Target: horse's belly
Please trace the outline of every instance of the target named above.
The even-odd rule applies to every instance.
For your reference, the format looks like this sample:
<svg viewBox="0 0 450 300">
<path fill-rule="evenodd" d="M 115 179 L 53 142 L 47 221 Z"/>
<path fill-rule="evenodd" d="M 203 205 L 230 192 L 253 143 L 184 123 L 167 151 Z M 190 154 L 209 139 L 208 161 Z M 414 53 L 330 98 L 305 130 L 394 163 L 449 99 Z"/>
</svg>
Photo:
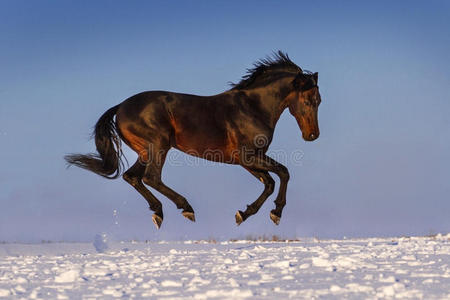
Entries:
<svg viewBox="0 0 450 300">
<path fill-rule="evenodd" d="M 176 148 L 190 155 L 217 162 L 232 164 L 239 164 L 239 158 L 238 147 L 228 139 L 226 135 L 199 135 L 194 134 L 190 135 L 180 133 L 175 135 Z"/>
</svg>

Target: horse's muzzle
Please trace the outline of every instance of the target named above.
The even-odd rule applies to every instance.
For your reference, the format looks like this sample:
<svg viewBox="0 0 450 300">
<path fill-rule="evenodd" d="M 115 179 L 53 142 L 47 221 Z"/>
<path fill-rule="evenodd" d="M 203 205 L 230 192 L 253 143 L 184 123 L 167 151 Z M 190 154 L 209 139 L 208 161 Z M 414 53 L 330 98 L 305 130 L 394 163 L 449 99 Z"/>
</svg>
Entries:
<svg viewBox="0 0 450 300">
<path fill-rule="evenodd" d="M 319 137 L 320 133 L 318 132 L 316 133 L 311 133 L 308 135 L 303 135 L 303 139 L 306 141 L 313 141 L 317 139 Z"/>
</svg>

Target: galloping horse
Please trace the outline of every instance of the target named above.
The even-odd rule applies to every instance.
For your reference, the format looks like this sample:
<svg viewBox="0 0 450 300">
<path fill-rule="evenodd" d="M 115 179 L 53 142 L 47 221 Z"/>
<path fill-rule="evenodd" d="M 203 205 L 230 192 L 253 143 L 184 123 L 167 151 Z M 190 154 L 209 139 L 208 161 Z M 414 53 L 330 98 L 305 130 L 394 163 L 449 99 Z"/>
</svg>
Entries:
<svg viewBox="0 0 450 300">
<path fill-rule="evenodd" d="M 286 193 L 289 176 L 287 168 L 265 154 L 271 142 L 276 124 L 283 111 L 287 108 L 296 119 L 305 141 L 313 141 L 319 137 L 318 116 L 318 107 L 321 101 L 318 86 L 318 73 L 305 72 L 284 53 L 279 51 L 271 57 L 257 61 L 238 84 L 233 84 L 231 89 L 213 96 L 201 96 L 162 91 L 146 91 L 133 96 L 106 111 L 96 123 L 94 132 L 97 154 L 78 155 L 67 155 L 65 158 L 68 163 L 84 168 L 109 179 L 117 178 L 123 169 L 121 143 L 121 139 L 139 155 L 136 163 L 123 174 L 123 178 L 137 190 L 147 201 L 153 213 L 152 219 L 158 230 L 163 220 L 162 203 L 145 187 L 144 183 L 158 191 L 175 203 L 178 209 L 182 209 L 182 215 L 191 221 L 195 221 L 194 210 L 185 198 L 164 184 L 161 179 L 161 173 L 167 152 L 173 147 L 189 154 L 213 161 L 238 165 L 242 166 L 265 185 L 264 190 L 257 200 L 247 206 L 246 211 L 237 211 L 235 218 L 238 225 L 257 212 L 268 197 L 273 193 L 275 184 L 269 172 L 275 173 L 280 179 L 279 191 L 275 201 L 275 207 L 270 214 L 271 220 L 278 225 L 286 202 Z"/>
</svg>

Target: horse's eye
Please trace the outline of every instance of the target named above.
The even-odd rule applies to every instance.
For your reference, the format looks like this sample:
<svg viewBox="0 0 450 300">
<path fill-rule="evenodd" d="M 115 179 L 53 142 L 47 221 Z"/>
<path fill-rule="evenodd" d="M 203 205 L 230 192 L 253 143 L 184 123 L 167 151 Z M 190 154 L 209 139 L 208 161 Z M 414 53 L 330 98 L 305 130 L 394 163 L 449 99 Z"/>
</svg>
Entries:
<svg viewBox="0 0 450 300">
<path fill-rule="evenodd" d="M 308 106 L 312 105 L 310 104 L 312 103 L 308 100 L 305 100 L 304 104 Z"/>
</svg>

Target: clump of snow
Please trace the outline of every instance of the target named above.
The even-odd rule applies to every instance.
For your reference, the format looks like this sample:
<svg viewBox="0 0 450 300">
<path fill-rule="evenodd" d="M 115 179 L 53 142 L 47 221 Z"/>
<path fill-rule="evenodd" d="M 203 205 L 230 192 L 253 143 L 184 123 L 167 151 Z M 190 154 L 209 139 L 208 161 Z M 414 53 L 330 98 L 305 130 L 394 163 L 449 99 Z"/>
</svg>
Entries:
<svg viewBox="0 0 450 300">
<path fill-rule="evenodd" d="M 97 234 L 95 235 L 93 245 L 96 250 L 98 253 L 102 253 L 108 250 L 108 237 L 106 233 L 100 233 L 102 234 Z"/>
<path fill-rule="evenodd" d="M 337 285 L 333 285 L 330 287 L 330 291 L 334 293 L 338 292 L 342 290 L 342 288 Z"/>
<path fill-rule="evenodd" d="M 0 288 L 0 297 L 7 297 L 11 295 L 11 294 L 10 290 L 6 289 L 4 289 Z"/>
<path fill-rule="evenodd" d="M 198 275 L 200 274 L 198 270 L 196 269 L 189 269 L 187 272 L 187 274 Z"/>
<path fill-rule="evenodd" d="M 55 277 L 54 282 L 57 283 L 66 283 L 73 282 L 78 280 L 80 276 L 78 275 L 80 274 L 79 270 L 77 270 L 73 269 L 62 273 Z"/>
<path fill-rule="evenodd" d="M 182 283 L 181 282 L 177 282 L 172 280 L 165 280 L 161 282 L 161 286 L 164 287 L 181 287 L 182 285 Z"/>
<path fill-rule="evenodd" d="M 306 263 L 304 263 L 300 265 L 299 268 L 302 269 L 306 269 L 310 267 L 310 264 Z"/>
<path fill-rule="evenodd" d="M 312 260 L 312 264 L 317 267 L 328 267 L 332 266 L 331 262 L 328 260 L 324 258 L 320 257 L 313 257 Z"/>
</svg>

